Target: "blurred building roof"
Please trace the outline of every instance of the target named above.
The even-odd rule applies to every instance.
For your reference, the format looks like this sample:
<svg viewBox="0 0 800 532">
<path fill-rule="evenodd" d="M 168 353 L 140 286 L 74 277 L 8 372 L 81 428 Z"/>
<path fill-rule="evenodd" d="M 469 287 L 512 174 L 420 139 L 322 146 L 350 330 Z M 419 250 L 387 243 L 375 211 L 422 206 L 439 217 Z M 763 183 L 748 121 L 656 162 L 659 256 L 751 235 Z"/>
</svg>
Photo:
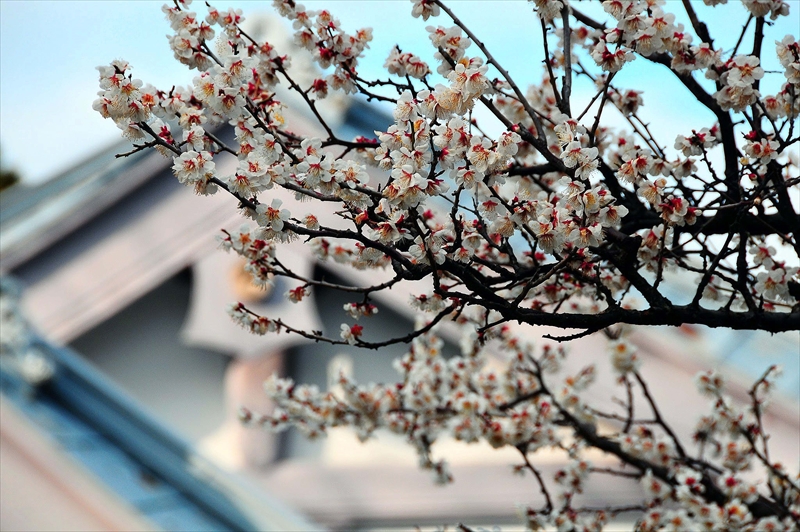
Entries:
<svg viewBox="0 0 800 532">
<path fill-rule="evenodd" d="M 129 149 L 130 143 L 123 141 L 100 152 L 95 156 L 37 186 L 18 185 L 4 191 L 0 196 L 0 225 L 2 232 L 0 243 L 0 273 L 6 273 L 72 232 L 90 220 L 156 175 L 158 170 L 166 167 L 169 161 L 153 152 L 141 152 L 126 158 L 116 158 L 115 154 L 121 153 Z"/>
<path fill-rule="evenodd" d="M 11 368 L 7 358 L 0 369 L 0 389 L 3 401 L 24 417 L 62 453 L 102 483 L 124 507 L 131 507 L 145 520 L 136 524 L 149 523 L 162 530 L 212 530 L 217 531 L 308 530 L 315 526 L 298 514 L 269 497 L 264 491 L 247 485 L 244 481 L 221 471 L 196 453 L 191 446 L 163 427 L 99 373 L 70 351 L 37 340 L 30 346 L 52 366 L 52 377 L 37 385 L 30 385 Z M 6 521 L 4 529 L 37 529 L 37 516 L 16 515 L 13 522 Z M 20 489 L 18 483 L 26 480 L 6 478 L 4 482 L 9 492 Z M 40 500 L 39 504 L 45 512 L 49 501 Z M 71 523 L 65 522 L 62 527 L 70 528 Z"/>
</svg>

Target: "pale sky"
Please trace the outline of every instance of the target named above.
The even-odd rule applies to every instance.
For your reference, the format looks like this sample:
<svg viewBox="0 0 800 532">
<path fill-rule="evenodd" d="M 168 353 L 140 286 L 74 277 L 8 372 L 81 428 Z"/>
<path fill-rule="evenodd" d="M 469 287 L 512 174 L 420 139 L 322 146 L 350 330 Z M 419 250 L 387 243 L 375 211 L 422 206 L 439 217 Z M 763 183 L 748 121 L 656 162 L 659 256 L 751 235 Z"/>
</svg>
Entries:
<svg viewBox="0 0 800 532">
<path fill-rule="evenodd" d="M 98 88 L 96 66 L 122 57 L 134 65 L 133 75 L 160 88 L 189 83 L 195 74 L 173 60 L 165 35 L 171 30 L 160 8 L 164 1 L 24 1 L 0 0 L 0 145 L 4 165 L 17 169 L 29 183 L 41 182 L 120 139 L 117 128 L 90 109 Z M 529 3 L 522 0 L 452 1 L 452 9 L 474 30 L 522 87 L 540 78 L 542 57 L 539 23 Z M 451 25 L 446 15 L 426 21 L 410 18 L 411 4 L 408 0 L 332 0 L 304 2 L 309 9 L 327 8 L 351 31 L 364 26 L 373 26 L 375 38 L 360 68 L 361 75 L 387 77 L 380 68 L 394 43 L 434 64 L 425 25 Z M 616 78 L 619 88 L 645 89 L 644 117 L 665 131 L 661 143 L 671 146 L 676 134 L 713 125 L 710 113 L 674 96 L 682 90 L 664 70 L 639 58 Z M 696 1 L 699 15 L 712 14 L 710 28 L 717 45 L 730 50 L 745 18 L 740 3 L 734 0 L 713 10 Z M 796 36 L 800 1 L 790 0 L 792 14 L 779 20 L 765 41 L 765 69 L 777 69 L 773 43 L 792 31 Z M 270 10 L 271 1 L 212 2 L 218 8 L 241 7 L 246 15 Z M 784 78 L 779 74 L 769 74 L 761 92 L 774 92 Z M 685 20 L 680 0 L 668 0 L 666 8 Z M 579 86 L 575 89 L 578 102 L 592 95 Z M 191 8 L 205 14 L 204 2 L 195 1 Z M 467 54 L 478 53 L 473 45 Z"/>
</svg>

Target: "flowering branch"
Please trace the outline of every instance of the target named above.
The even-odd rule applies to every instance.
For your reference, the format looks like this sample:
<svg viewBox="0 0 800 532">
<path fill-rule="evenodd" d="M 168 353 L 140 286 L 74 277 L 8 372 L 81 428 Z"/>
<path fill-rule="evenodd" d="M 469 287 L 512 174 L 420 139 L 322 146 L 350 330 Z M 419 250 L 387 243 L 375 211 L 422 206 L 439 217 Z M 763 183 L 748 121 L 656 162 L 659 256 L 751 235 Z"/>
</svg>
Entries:
<svg viewBox="0 0 800 532">
<path fill-rule="evenodd" d="M 625 325 L 696 325 L 777 332 L 800 331 L 800 217 L 791 197 L 798 184 L 798 161 L 788 156 L 800 107 L 800 46 L 793 36 L 775 43 L 782 71 L 768 74 L 761 65 L 770 25 L 764 20 L 789 14 L 783 1 L 744 0 L 748 20 L 732 53 L 717 49 L 690 1 L 682 2 L 699 44 L 658 1 L 604 0 L 605 21 L 593 20 L 566 0 L 532 2 L 541 24 L 545 61 L 541 81 L 523 90 L 474 32 L 441 0 L 412 0 L 412 15 L 427 20 L 443 13 L 453 26 L 427 27 L 434 64 L 394 46 L 385 62 L 388 79 L 367 79 L 358 72 L 373 36 L 370 28 L 347 32 L 329 10 L 311 11 L 292 0 L 273 0 L 277 12 L 292 23 L 294 45 L 282 50 L 243 31 L 242 12 L 211 7 L 203 20 L 182 0 L 163 8 L 174 33 L 168 37 L 176 59 L 198 73 L 190 87 L 162 91 L 133 78 L 124 60 L 100 67 L 100 92 L 93 108 L 114 122 L 135 145 L 131 153 L 153 148 L 172 159 L 174 176 L 203 196 L 222 189 L 234 198 L 248 224 L 223 233 L 222 247 L 245 258 L 254 283 L 265 288 L 278 275 L 295 284 L 285 296 L 299 305 L 317 288 L 333 289 L 352 298 L 341 311 L 356 323 L 342 323 L 339 338 L 301 329 L 233 303 L 228 312 L 237 323 L 256 334 L 287 332 L 311 341 L 376 349 L 400 342 L 410 350 L 398 363 L 399 384 L 364 387 L 341 375 L 338 390 L 324 391 L 276 378 L 267 386 L 278 410 L 244 419 L 279 430 L 293 425 L 312 438 L 343 424 L 354 428 L 363 440 L 381 428 L 405 435 L 440 482 L 452 479 L 445 462 L 432 457 L 439 436 L 517 448 L 523 459 L 518 471 L 533 474 L 543 500 L 540 509 L 527 509 L 529 526 L 602 527 L 610 514 L 639 511 L 642 530 L 793 526 L 800 520 L 800 494 L 795 480 L 771 459 L 762 422 L 762 392 L 772 386 L 773 375 L 767 372 L 751 389 L 751 420 L 738 419 L 712 375 L 701 378 L 701 389 L 716 398 L 714 412 L 697 436 L 699 452 L 679 441 L 642 376 L 636 351 L 620 334 Z M 617 74 L 640 56 L 671 72 L 697 104 L 711 110 L 717 122 L 668 140 L 640 112 L 643 91 L 620 88 Z M 574 375 L 557 375 L 564 351 L 547 346 L 538 353 L 510 331 L 511 323 L 554 326 L 565 333 L 545 335 L 561 343 L 605 330 L 613 367 L 628 399 L 617 401 L 623 412 L 588 407 L 581 394 L 595 377 L 593 365 Z M 393 104 L 392 125 L 346 141 L 325 117 L 323 100 L 333 91 Z M 370 319 L 380 308 L 372 299 L 387 290 L 405 291 L 421 318 L 415 330 L 395 338 L 370 340 Z M 591 474 L 609 474 L 643 483 L 645 501 L 602 509 L 577 506 L 576 498 Z M 330 261 L 362 271 L 363 287 L 321 280 L 291 270 L 280 257 L 286 243 L 302 238 L 320 262 Z M 569 464 L 555 475 L 555 491 L 528 456 L 546 446 L 564 453 Z M 315 133 L 297 134 L 284 101 L 292 93 L 317 125 Z M 445 361 L 436 332 L 446 322 L 460 331 L 462 355 Z M 593 467 L 583 456 L 590 447 L 621 461 L 620 468 Z M 688 302 L 668 296 L 677 281 L 689 277 L 698 283 Z M 752 457 L 766 475 L 765 490 L 742 479 Z M 763 77 L 780 74 L 786 79 L 776 95 L 761 95 Z M 573 94 L 584 90 L 582 83 L 593 84 L 587 106 L 573 114 Z M 307 54 L 315 64 L 313 71 L 299 72 L 288 52 Z M 284 201 L 292 197 L 310 202 L 310 213 L 291 213 Z M 751 19 L 755 19 L 752 54 L 739 54 Z M 635 418 L 635 397 L 646 400 L 653 419 Z M 486 370 L 486 359 L 505 355 L 505 372 Z M 610 112 L 621 113 L 626 129 L 608 127 Z M 235 170 L 223 176 L 216 163 L 235 161 Z M 695 78 L 695 72 L 713 80 L 715 93 Z M 222 142 L 224 127 L 232 128 L 234 142 Z M 566 426 L 575 434 L 570 442 L 560 436 Z M 476 105 L 490 112 L 478 123 Z"/>
</svg>

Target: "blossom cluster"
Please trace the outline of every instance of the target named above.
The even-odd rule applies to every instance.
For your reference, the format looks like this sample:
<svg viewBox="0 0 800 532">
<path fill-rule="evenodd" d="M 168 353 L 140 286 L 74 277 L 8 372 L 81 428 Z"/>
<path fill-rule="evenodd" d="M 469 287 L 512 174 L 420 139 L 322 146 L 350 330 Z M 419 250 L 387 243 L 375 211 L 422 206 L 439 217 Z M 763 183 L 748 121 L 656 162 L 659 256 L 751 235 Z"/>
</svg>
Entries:
<svg viewBox="0 0 800 532">
<path fill-rule="evenodd" d="M 323 69 L 333 66 L 335 71 L 323 79 L 319 79 L 312 87 L 318 97 L 325 97 L 328 87 L 348 93 L 358 92 L 353 79 L 357 76 L 358 59 L 372 40 L 372 30 L 368 28 L 360 29 L 352 35 L 344 31 L 339 20 L 326 10 L 316 11 L 306 9 L 302 4 L 298 4 L 291 0 L 274 0 L 273 3 L 280 14 L 293 22 L 295 43 L 309 51 L 314 61 Z"/>
<path fill-rule="evenodd" d="M 422 468 L 430 469 L 440 483 L 454 480 L 446 462 L 432 455 L 438 441 L 449 438 L 467 443 L 484 441 L 496 448 L 517 448 L 524 464 L 515 468 L 519 473 L 532 472 L 539 476 L 546 499 L 541 508 L 527 507 L 524 512 L 530 528 L 546 527 L 602 529 L 609 517 L 606 511 L 576 512 L 575 499 L 600 475 L 585 454 L 594 446 L 603 445 L 608 452 L 637 459 L 636 471 L 619 470 L 641 484 L 642 499 L 638 530 L 789 530 L 794 524 L 792 516 L 754 516 L 754 510 L 767 491 L 777 494 L 796 513 L 800 508 L 799 476 L 792 477 L 780 464 L 770 462 L 764 453 L 759 413 L 766 405 L 780 371 L 772 367 L 753 385 L 754 404 L 749 412 L 739 412 L 724 393 L 724 380 L 714 372 L 700 373 L 696 379 L 699 391 L 712 398 L 711 413 L 700 418 L 695 436 L 701 458 L 694 458 L 663 422 L 658 426 L 628 418 L 625 429 L 600 428 L 598 413 L 581 397 L 596 378 L 593 365 L 573 374 L 563 372 L 566 351 L 547 345 L 539 349 L 518 339 L 507 327 L 496 327 L 488 332 L 489 339 L 476 336 L 480 315 L 473 313 L 460 322 L 464 329 L 461 355 L 445 359 L 442 353 L 443 342 L 431 332 L 415 337 L 407 354 L 395 362 L 399 382 L 382 385 L 362 385 L 342 373 L 328 391 L 275 376 L 266 382 L 266 391 L 276 406 L 271 414 L 257 414 L 243 409 L 242 419 L 278 431 L 294 426 L 309 438 L 321 437 L 334 427 L 351 427 L 363 442 L 382 430 L 405 436 L 418 452 Z M 640 376 L 636 348 L 625 338 L 610 341 L 609 351 L 621 383 Z M 564 452 L 566 464 L 546 483 L 527 457 L 546 447 Z M 571 444 L 559 427 L 567 418 L 577 428 Z M 753 482 L 752 470 L 763 468 L 766 484 Z"/>
<path fill-rule="evenodd" d="M 757 275 L 757 282 L 754 287 L 754 294 L 759 295 L 768 300 L 782 300 L 794 302 L 797 298 L 789 293 L 789 281 L 793 278 L 799 278 L 800 266 L 790 267 L 783 261 L 775 260 L 775 249 L 770 246 L 752 246 L 748 252 L 753 256 L 753 263 L 763 268 Z"/>
<path fill-rule="evenodd" d="M 251 274 L 254 285 L 264 288 L 272 284 L 273 259 L 275 258 L 275 245 L 264 238 L 269 229 L 252 228 L 248 225 L 242 225 L 238 231 L 230 232 L 225 231 L 225 236 L 219 239 L 219 245 L 221 249 L 234 252 L 246 259 L 245 271 Z M 280 210 L 277 217 L 280 221 Z"/>
<path fill-rule="evenodd" d="M 535 161 L 535 155 L 516 129 L 502 133 L 496 140 L 473 131 L 472 124 L 462 118 L 480 99 L 495 92 L 498 108 L 516 119 L 523 101 L 505 97 L 506 81 L 490 82 L 484 59 L 465 55 L 472 41 L 463 35 L 461 27 L 427 27 L 440 69 L 449 82 L 418 91 L 406 90 L 396 99 L 395 125 L 378 134 L 376 147 L 359 150 L 392 175 L 378 195 L 365 191 L 370 175 L 358 161 L 333 157 L 318 138 L 307 138 L 291 149 L 282 139 L 283 105 L 270 92 L 283 76 L 291 86 L 297 86 L 288 73 L 289 60 L 268 43 L 258 44 L 238 28 L 243 19 L 237 10 L 221 14 L 211 7 L 204 23 L 192 12 L 165 6 L 176 40 L 189 41 L 188 49 L 174 50 L 187 64 L 201 70 L 191 89 L 176 88 L 166 94 L 131 78 L 128 65 L 120 62 L 101 68 L 101 96 L 94 107 L 117 122 L 132 139 L 145 139 L 145 131 L 157 132 L 156 148 L 177 152 L 173 169 L 178 179 L 201 193 L 212 193 L 220 183 L 237 196 L 255 200 L 249 214 L 263 229 L 265 239 L 292 239 L 291 214 L 274 203 L 260 205 L 254 198 L 275 186 L 293 186 L 342 200 L 369 237 L 387 245 L 403 238 L 413 242 L 405 254 L 411 264 L 438 265 L 497 255 L 497 241 L 525 232 L 539 251 L 558 257 L 570 252 L 595 261 L 586 249 L 602 245 L 605 227 L 618 227 L 630 209 L 596 179 L 604 156 L 613 162 L 619 182 L 630 183 L 665 223 L 644 231 L 638 258 L 651 270 L 670 262 L 664 250 L 670 227 L 694 223 L 701 211 L 666 180 L 696 173 L 694 158 L 717 146 L 719 135 L 706 127 L 691 137 L 679 137 L 674 146 L 686 157 L 673 162 L 621 134 L 613 144 L 607 131 L 588 135 L 585 126 L 563 114 L 552 102 L 554 95 L 546 82 L 527 95 L 551 122 L 537 125 L 533 116 L 523 116 L 519 123 L 529 131 L 542 129 L 568 176 L 556 179 L 545 174 L 537 185 L 526 179 L 506 180 L 509 169 Z M 740 55 L 723 65 L 717 52 L 703 55 L 704 47 L 687 49 L 691 36 L 657 5 L 646 11 L 636 2 L 604 2 L 607 11 L 618 20 L 618 27 L 604 36 L 583 31 L 580 41 L 594 55 L 610 41 L 643 55 L 691 53 L 705 58 L 697 68 L 713 66 L 723 85 L 752 86 L 764 73 L 752 60 Z M 352 77 L 372 34 L 365 29 L 349 36 L 329 11 L 313 12 L 294 2 L 275 2 L 279 12 L 293 22 L 296 43 L 309 50 L 320 67 L 336 66 L 332 78 L 314 81 L 308 92 L 321 97 L 330 83 L 348 93 L 358 89 L 355 78 L 343 84 L 332 79 Z M 424 235 L 412 221 L 430 199 L 454 193 L 465 190 L 475 198 L 478 218 L 425 216 Z M 207 134 L 207 129 L 225 119 L 235 127 L 237 146 L 230 149 L 240 159 L 236 173 L 216 178 L 214 156 L 223 148 Z M 363 267 L 385 266 L 391 258 L 377 248 L 359 243 L 355 247 L 336 245 L 334 258 Z M 386 63 L 389 73 L 426 80 L 431 70 L 417 57 L 395 48 Z M 634 115 L 643 102 L 640 91 L 612 91 L 609 98 L 625 113 Z M 765 139 L 745 147 L 761 164 L 776 159 L 775 140 Z M 213 54 L 203 44 L 213 34 L 212 25 L 220 26 L 229 40 Z M 793 68 L 793 41 L 785 38 L 778 53 L 788 70 Z M 414 4 L 424 18 L 435 15 L 437 3 L 425 2 Z M 173 138 L 169 122 L 176 119 L 183 130 L 182 143 Z M 563 278 L 556 287 L 562 298 L 576 293 Z M 642 43 L 644 34 L 657 36 L 647 50 Z M 365 209 L 373 209 L 380 219 L 364 216 Z M 539 294 L 554 287 L 545 284 Z"/>
</svg>

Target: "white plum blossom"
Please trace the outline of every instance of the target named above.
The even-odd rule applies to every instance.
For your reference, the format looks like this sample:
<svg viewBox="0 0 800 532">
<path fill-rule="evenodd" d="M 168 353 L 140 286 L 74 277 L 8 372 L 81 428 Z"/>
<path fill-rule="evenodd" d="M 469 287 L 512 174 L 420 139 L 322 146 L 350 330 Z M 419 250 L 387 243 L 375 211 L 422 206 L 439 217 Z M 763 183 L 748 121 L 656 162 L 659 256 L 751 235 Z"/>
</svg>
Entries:
<svg viewBox="0 0 800 532">
<path fill-rule="evenodd" d="M 611 354 L 612 365 L 616 372 L 623 375 L 637 370 L 641 363 L 635 347 L 626 340 L 618 340 L 609 344 L 609 350 Z"/>
<path fill-rule="evenodd" d="M 284 228 L 285 221 L 288 221 L 291 215 L 287 209 L 281 209 L 282 201 L 276 198 L 272 201 L 270 205 L 262 204 L 257 207 L 256 211 L 257 215 L 256 219 L 260 226 L 266 229 L 276 232 L 281 232 Z"/>
<path fill-rule="evenodd" d="M 201 152 L 189 151 L 181 154 L 181 156 L 173 158 L 173 172 L 180 182 L 186 184 L 197 184 L 195 183 L 206 181 L 214 175 L 215 165 L 211 154 L 204 151 Z"/>
<path fill-rule="evenodd" d="M 350 326 L 346 324 L 341 324 L 341 328 L 340 335 L 343 340 L 350 344 L 355 344 L 361 335 L 363 331 L 363 327 L 359 325 L 354 325 Z"/>
</svg>

